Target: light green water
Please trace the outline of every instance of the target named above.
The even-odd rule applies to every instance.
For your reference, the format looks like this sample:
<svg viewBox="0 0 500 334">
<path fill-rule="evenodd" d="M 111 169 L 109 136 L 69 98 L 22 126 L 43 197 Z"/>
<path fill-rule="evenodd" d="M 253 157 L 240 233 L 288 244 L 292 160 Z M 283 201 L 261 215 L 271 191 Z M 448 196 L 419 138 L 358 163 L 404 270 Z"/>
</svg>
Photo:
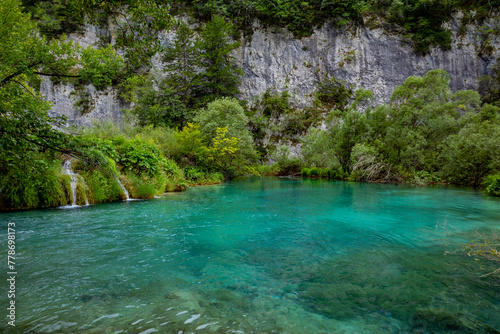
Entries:
<svg viewBox="0 0 500 334">
<path fill-rule="evenodd" d="M 478 276 L 494 269 L 492 264 L 471 259 L 460 252 L 466 242 L 473 238 L 476 231 L 489 233 L 500 225 L 500 200 L 487 198 L 474 190 L 446 187 L 419 188 L 407 186 L 265 178 L 229 182 L 219 186 L 201 187 L 151 200 L 106 204 L 69 210 L 53 209 L 0 214 L 1 236 L 0 249 L 7 251 L 7 222 L 16 223 L 17 261 L 16 328 L 7 327 L 6 316 L 0 325 L 8 333 L 188 333 L 447 333 L 500 332 L 500 285 L 498 278 Z M 5 282 L 0 304 L 7 305 L 7 286 Z"/>
</svg>

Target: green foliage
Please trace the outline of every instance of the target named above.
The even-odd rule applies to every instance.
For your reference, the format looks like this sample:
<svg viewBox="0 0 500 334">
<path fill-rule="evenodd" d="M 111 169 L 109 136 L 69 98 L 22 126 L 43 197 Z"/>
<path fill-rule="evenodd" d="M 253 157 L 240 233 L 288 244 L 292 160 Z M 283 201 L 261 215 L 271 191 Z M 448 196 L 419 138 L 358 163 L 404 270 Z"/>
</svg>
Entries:
<svg viewBox="0 0 500 334">
<path fill-rule="evenodd" d="M 320 107 L 330 110 L 345 110 L 354 96 L 353 86 L 340 79 L 325 76 L 320 80 L 318 81 L 316 89 L 314 94 L 315 98 L 315 103 Z"/>
<path fill-rule="evenodd" d="M 328 141 L 331 141 L 327 147 L 334 147 L 332 152 L 342 168 L 345 171 L 349 170 L 351 158 L 351 151 L 357 143 L 363 140 L 368 128 L 367 119 L 367 114 L 351 109 L 345 112 L 337 111 L 331 113 L 328 120 L 329 126 L 327 133 Z"/>
<path fill-rule="evenodd" d="M 48 1 L 23 0 L 22 3 L 31 14 L 34 19 L 36 19 L 41 33 L 50 38 L 58 37 L 64 33 L 83 32 L 82 26 L 83 22 L 80 16 L 75 2 L 73 1 L 54 0 Z"/>
<path fill-rule="evenodd" d="M 160 177 L 159 178 L 160 174 L 155 175 L 155 177 L 151 177 L 146 175 L 138 175 L 132 172 L 128 172 L 125 179 L 124 185 L 128 190 L 132 198 L 143 199 L 151 199 L 155 197 L 153 196 L 159 195 L 164 192 L 166 183 L 164 177 Z"/>
<path fill-rule="evenodd" d="M 138 174 L 143 174 L 152 176 L 162 171 L 164 159 L 157 147 L 149 143 L 143 142 L 137 139 L 133 140 L 127 140 L 119 145 L 117 149 L 118 155 L 117 162 L 124 168 L 128 170 L 133 171 Z"/>
<path fill-rule="evenodd" d="M 147 142 L 153 142 L 158 148 L 165 158 L 175 158 L 181 156 L 179 143 L 177 142 L 178 136 L 178 131 L 175 129 L 163 127 L 156 127 L 149 126 L 138 129 L 139 130 L 134 137 L 142 141 Z"/>
<path fill-rule="evenodd" d="M 488 175 L 483 183 L 484 188 L 485 186 L 484 192 L 486 195 L 493 196 L 500 196 L 500 174 L 497 174 L 493 175 Z"/>
<path fill-rule="evenodd" d="M 291 97 L 289 91 L 285 90 L 280 93 L 273 88 L 270 88 L 265 91 L 260 100 L 257 104 L 256 108 L 259 109 L 262 114 L 267 117 L 274 117 L 291 112 L 293 108 L 290 101 Z"/>
<path fill-rule="evenodd" d="M 481 95 L 483 102 L 495 105 L 495 106 L 500 107 L 500 59 L 497 59 L 496 63 L 491 69 L 491 75 L 487 75 L 479 78 L 479 92 Z"/>
<path fill-rule="evenodd" d="M 212 168 L 217 170 L 226 171 L 232 170 L 237 168 L 238 154 L 239 138 L 233 137 L 227 138 L 226 134 L 228 130 L 226 126 L 225 128 L 217 128 L 217 136 L 211 140 L 213 140 L 212 146 L 209 150 L 209 159 L 212 160 Z"/>
<path fill-rule="evenodd" d="M 456 9 L 457 2 L 444 0 L 434 0 L 430 1 L 417 1 L 404 3 L 399 1 L 393 2 L 387 7 L 382 7 L 385 11 L 387 21 L 394 24 L 404 32 L 404 36 L 411 40 L 416 52 L 424 54 L 430 52 L 430 46 L 440 46 L 445 49 L 451 49 L 451 31 L 442 27 L 443 23 L 449 20 L 452 14 Z"/>
<path fill-rule="evenodd" d="M 198 65 L 204 70 L 197 76 L 197 95 L 202 97 L 202 102 L 209 102 L 222 97 L 228 97 L 233 96 L 238 93 L 238 85 L 242 74 L 242 70 L 235 66 L 232 51 L 236 49 L 240 44 L 240 42 L 233 42 L 234 28 L 232 24 L 226 23 L 225 19 L 219 16 L 213 16 L 210 22 L 207 23 L 200 33 L 200 38 L 197 42 L 197 46 L 199 50 L 199 54 Z"/>
<path fill-rule="evenodd" d="M 449 87 L 449 76 L 444 70 L 432 70 L 422 77 L 410 77 L 393 92 L 390 105 L 380 105 L 375 108 L 370 106 L 371 94 L 364 91 L 354 94 L 356 97 L 353 103 L 343 111 L 332 112 L 327 119 L 327 130 L 311 130 L 303 141 L 302 151 L 305 164 L 309 166 L 330 167 L 336 168 L 336 164 L 340 164 L 344 172 L 351 172 L 350 179 L 364 181 L 406 181 L 417 184 L 425 184 L 445 181 L 462 184 L 479 185 L 487 174 L 494 173 L 500 169 L 500 157 L 498 153 L 500 121 L 497 107 L 486 104 L 481 108 L 479 95 L 472 91 L 459 91 L 453 94 Z M 364 113 L 354 110 L 363 103 Z"/>
<path fill-rule="evenodd" d="M 179 23 L 176 30 L 176 34 L 172 45 L 166 49 L 163 55 L 163 59 L 165 62 L 165 71 L 168 75 L 166 79 L 172 88 L 173 86 L 185 108 L 189 109 L 198 104 L 193 95 L 198 84 L 198 70 L 197 66 L 200 55 L 199 43 L 196 38 L 194 31 L 190 29 L 185 23 Z"/>
<path fill-rule="evenodd" d="M 280 145 L 282 146 L 277 147 L 276 151 L 271 154 L 271 158 L 274 163 L 275 167 L 273 171 L 276 175 L 292 175 L 300 173 L 303 166 L 303 163 L 300 158 L 292 155 L 289 147 L 285 145 Z"/>
<path fill-rule="evenodd" d="M 172 25 L 174 20 L 169 11 L 169 6 L 158 1 L 148 0 L 132 0 L 98 1 L 74 0 L 81 18 L 87 18 L 91 24 L 100 25 L 108 22 L 117 27 L 114 47 L 118 48 L 124 53 L 125 63 L 128 71 L 136 73 L 145 71 L 151 64 L 151 59 L 156 53 L 161 52 L 163 48 L 159 39 L 159 32 L 168 28 Z"/>
<path fill-rule="evenodd" d="M 167 176 L 165 187 L 166 192 L 178 191 L 182 191 L 186 190 L 186 189 L 189 184 L 184 175 L 183 170 L 179 168 L 177 164 L 173 161 L 167 160 L 167 164 L 165 164 L 169 167 L 165 169 Z"/>
<path fill-rule="evenodd" d="M 304 168 L 301 170 L 301 174 L 303 177 L 320 178 L 333 179 L 337 179 L 339 180 L 343 178 L 343 173 L 339 170 L 327 168 L 316 167 L 313 167 L 309 168 Z"/>
<path fill-rule="evenodd" d="M 29 15 L 22 13 L 20 7 L 20 1 L 12 0 L 0 0 L 0 125 L 0 147 L 15 159 L 24 160 L 31 154 L 41 151 L 51 150 L 76 156 L 97 164 L 101 163 L 99 157 L 87 152 L 79 145 L 79 141 L 56 129 L 61 126 L 65 118 L 52 118 L 47 115 L 51 105 L 38 91 L 42 76 L 55 78 L 80 79 L 84 82 L 91 82 L 100 88 L 112 83 L 123 64 L 121 57 L 115 54 L 110 47 L 98 50 L 88 48 L 84 50 L 64 37 L 48 41 L 46 37 L 40 35 L 35 23 L 31 21 Z M 81 52 L 82 56 L 80 61 L 77 56 Z"/>
<path fill-rule="evenodd" d="M 339 168 L 341 165 L 335 153 L 335 141 L 330 140 L 329 131 L 322 131 L 312 127 L 302 141 L 302 154 L 305 165 L 324 167 L 335 169 Z"/>
<path fill-rule="evenodd" d="M 222 18 L 216 16 L 201 30 L 199 38 L 195 38 L 194 32 L 185 24 L 179 22 L 173 42 L 164 50 L 163 57 L 165 64 L 163 74 L 157 73 L 151 73 L 146 77 L 130 77 L 123 86 L 126 92 L 124 95 L 127 100 L 134 103 L 134 108 L 130 111 L 136 115 L 140 125 L 182 127 L 190 120 L 195 108 L 203 107 L 209 102 L 224 96 L 234 96 L 238 91 L 237 86 L 240 82 L 241 70 L 235 66 L 232 51 L 239 46 L 239 42 L 232 42 L 233 27 Z"/>
<path fill-rule="evenodd" d="M 470 91 L 462 91 L 452 94 L 449 85 L 449 75 L 443 70 L 434 70 L 429 72 L 421 78 L 415 77 L 409 77 L 404 84 L 396 88 L 391 98 L 391 105 L 378 107 L 368 114 L 370 132 L 368 137 L 372 140 L 383 161 L 396 166 L 400 166 L 405 170 L 423 170 L 434 171 L 439 168 L 437 157 L 441 150 L 440 143 L 449 136 L 456 133 L 461 126 L 466 123 L 471 114 L 478 111 L 480 101 L 477 93 Z"/>
<path fill-rule="evenodd" d="M 96 49 L 92 47 L 88 47 L 82 50 L 81 58 L 81 64 L 83 68 L 80 71 L 80 83 L 85 83 L 89 82 L 99 89 L 103 89 L 116 83 L 124 64 L 123 58 L 113 50 L 111 45 L 107 45 L 107 47 L 99 49 Z"/>
<path fill-rule="evenodd" d="M 401 181 L 400 173 L 395 169 L 393 165 L 384 161 L 376 149 L 368 144 L 362 144 L 358 143 L 352 148 L 351 157 L 351 161 L 352 165 L 351 170 L 352 172 L 349 178 L 356 181 L 377 181 L 381 182 L 394 181 Z"/>
<path fill-rule="evenodd" d="M 500 170 L 500 150 L 498 149 L 500 142 L 500 124 L 492 124 L 488 121 L 480 123 L 472 123 L 465 126 L 458 134 L 449 136 L 443 144 L 444 148 L 441 156 L 444 160 L 444 164 L 442 173 L 456 183 L 468 184 L 476 186 L 480 185 L 484 177 L 491 173 Z"/>
<path fill-rule="evenodd" d="M 242 30 L 250 36 L 252 31 L 252 24 L 257 17 L 264 25 L 274 27 L 286 27 L 297 38 L 309 36 L 313 33 L 314 28 L 329 22 L 338 28 L 347 26 L 353 29 L 365 26 L 385 28 L 388 32 L 401 34 L 405 41 L 411 44 L 416 52 L 423 54 L 428 53 L 431 46 L 439 46 L 445 49 L 449 49 L 451 45 L 451 31 L 443 26 L 459 9 L 465 14 L 462 24 L 466 25 L 471 22 L 482 22 L 485 18 L 494 16 L 500 6 L 500 0 L 488 1 L 484 0 L 472 2 L 468 0 L 441 0 L 385 1 L 351 0 L 343 1 L 313 1 L 291 0 L 278 1 L 258 0 L 251 1 L 243 0 L 234 1 L 224 0 L 193 0 L 181 3 L 188 8 L 193 16 L 205 20 L 213 15 L 220 15 L 230 19 Z"/>
<path fill-rule="evenodd" d="M 217 138 L 217 128 L 227 128 L 227 133 L 224 135 L 229 138 L 238 138 L 238 147 L 241 153 L 250 158 L 253 154 L 253 140 L 248 128 L 248 119 L 237 99 L 231 98 L 222 98 L 209 103 L 206 108 L 199 110 L 194 119 L 194 121 L 200 124 L 200 132 L 208 139 Z"/>
<path fill-rule="evenodd" d="M 65 199 L 65 204 L 69 204 L 73 203 L 73 196 L 71 188 L 71 177 L 68 175 L 61 174 L 60 176 L 60 180 L 62 188 L 64 192 L 66 198 Z"/>
<path fill-rule="evenodd" d="M 279 92 L 272 88 L 270 88 L 256 101 L 248 108 L 247 113 L 249 117 L 249 125 L 256 143 L 256 149 L 261 155 L 261 159 L 264 160 L 268 157 L 270 148 L 275 144 L 281 142 L 290 142 L 297 145 L 299 138 L 306 133 L 309 127 L 319 124 L 323 117 L 323 110 L 314 107 L 302 109 L 296 107 L 294 100 L 290 93 L 286 90 Z M 270 133 L 270 143 L 264 144 L 264 138 Z"/>
<path fill-rule="evenodd" d="M 216 184 L 221 183 L 224 179 L 224 174 L 217 172 L 207 172 L 199 169 L 195 167 L 185 167 L 184 171 L 186 178 L 189 184 L 194 185 L 205 185 Z"/>
<path fill-rule="evenodd" d="M 206 151 L 207 141 L 202 133 L 199 128 L 200 128 L 199 124 L 189 123 L 183 129 L 183 130 L 176 135 L 179 148 L 178 154 L 175 158 L 179 160 L 183 158 L 187 160 L 188 164 L 203 164 L 203 160 L 206 159 L 206 154 L 204 154 Z"/>
<path fill-rule="evenodd" d="M 96 204 L 105 202 L 114 201 L 121 199 L 120 195 L 121 189 L 117 182 L 115 177 L 111 177 L 99 170 L 91 170 L 82 172 L 81 174 L 85 181 L 88 187 L 87 197 L 90 204 Z"/>
<path fill-rule="evenodd" d="M 0 203 L 3 209 L 22 209 L 65 205 L 67 202 L 65 193 L 61 183 L 60 174 L 61 169 L 59 160 L 39 154 L 29 155 L 30 161 L 26 160 L 23 162 L 2 155 L 3 172 L 0 176 Z"/>
<path fill-rule="evenodd" d="M 436 175 L 430 173 L 426 171 L 416 171 L 413 176 L 413 180 L 410 182 L 416 185 L 422 185 L 434 184 L 442 182 L 442 179 Z"/>
<path fill-rule="evenodd" d="M 46 39 L 37 35 L 36 25 L 30 20 L 28 15 L 22 14 L 17 0 L 1 0 L 0 5 L 0 57 L 1 61 L 0 72 L 0 145 L 2 150 L 24 152 L 41 147 L 59 147 L 65 139 L 64 135 L 54 130 L 51 123 L 57 123 L 64 119 L 50 119 L 47 114 L 50 104 L 30 85 L 39 81 L 39 73 L 66 73 L 74 64 L 72 43 L 61 40 L 54 40 L 49 43 Z"/>
<path fill-rule="evenodd" d="M 129 92 L 127 96 L 127 100 L 134 103 L 134 108 L 130 110 L 132 114 L 136 115 L 139 125 L 144 126 L 152 125 L 153 126 L 170 127 L 181 126 L 185 123 L 187 112 L 186 106 L 181 99 L 182 97 L 170 82 L 151 72 L 147 77 L 132 77 L 127 80 L 127 88 Z"/>
<path fill-rule="evenodd" d="M 76 200 L 75 204 L 78 205 L 86 205 L 87 203 L 87 188 L 81 178 L 80 177 L 76 186 Z"/>
</svg>

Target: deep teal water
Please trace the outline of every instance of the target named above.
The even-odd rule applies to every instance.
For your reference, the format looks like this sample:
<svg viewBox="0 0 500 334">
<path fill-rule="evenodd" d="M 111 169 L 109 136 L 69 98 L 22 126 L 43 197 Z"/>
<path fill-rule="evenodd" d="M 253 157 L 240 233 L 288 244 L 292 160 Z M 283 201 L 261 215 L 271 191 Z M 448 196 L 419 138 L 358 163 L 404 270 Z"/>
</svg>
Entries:
<svg viewBox="0 0 500 334">
<path fill-rule="evenodd" d="M 114 203 L 68 210 L 56 209 L 0 213 L 2 254 L 7 250 L 6 223 L 15 221 L 17 249 L 17 318 L 15 331 L 0 320 L 0 328 L 13 333 L 184 333 L 447 333 L 500 332 L 500 283 L 497 277 L 478 277 L 495 269 L 493 264 L 464 256 L 461 250 L 468 241 L 500 227 L 500 200 L 487 198 L 474 190 L 449 187 L 429 187 L 265 178 L 253 178 L 215 186 L 192 188 L 183 193 L 168 194 L 155 200 Z M 0 297 L 1 306 L 7 305 L 7 286 L 4 279 L 4 292 Z M 2 259 L 2 276 L 7 271 Z"/>
</svg>

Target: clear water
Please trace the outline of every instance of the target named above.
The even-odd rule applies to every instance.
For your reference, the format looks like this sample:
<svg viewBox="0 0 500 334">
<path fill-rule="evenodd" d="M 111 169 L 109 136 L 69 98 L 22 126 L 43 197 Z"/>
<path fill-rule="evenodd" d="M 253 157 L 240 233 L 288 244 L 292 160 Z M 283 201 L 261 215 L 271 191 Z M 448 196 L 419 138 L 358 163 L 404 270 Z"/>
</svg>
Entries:
<svg viewBox="0 0 500 334">
<path fill-rule="evenodd" d="M 1 213 L 1 250 L 7 250 L 6 236 L 7 222 L 15 222 L 17 231 L 17 326 L 14 330 L 1 320 L 0 328 L 13 333 L 182 333 L 445 333 L 500 332 L 500 284 L 497 277 L 478 277 L 496 268 L 490 262 L 476 261 L 460 252 L 466 242 L 474 238 L 476 231 L 488 233 L 500 226 L 500 200 L 486 198 L 473 190 L 447 187 L 423 188 L 405 186 L 265 178 L 230 182 L 219 186 L 193 188 L 184 193 L 170 194 L 155 200 L 116 203 L 65 210 L 56 209 Z M 6 292 L 0 295 L 0 305 L 7 305 Z"/>
</svg>

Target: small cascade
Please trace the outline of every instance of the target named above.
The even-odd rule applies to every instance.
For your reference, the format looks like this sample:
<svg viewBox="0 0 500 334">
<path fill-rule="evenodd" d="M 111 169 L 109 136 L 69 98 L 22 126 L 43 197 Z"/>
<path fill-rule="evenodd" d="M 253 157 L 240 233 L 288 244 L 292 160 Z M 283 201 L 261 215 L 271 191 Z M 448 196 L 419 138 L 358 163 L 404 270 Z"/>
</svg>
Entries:
<svg viewBox="0 0 500 334">
<path fill-rule="evenodd" d="M 72 205 L 70 206 L 79 206 L 76 204 L 76 200 L 77 194 L 76 195 L 78 180 L 81 179 L 82 183 L 86 186 L 84 179 L 73 171 L 72 169 L 71 160 L 73 159 L 69 159 L 64 162 L 62 169 L 62 173 L 70 176 L 71 181 L 70 186 L 71 184 L 72 196 Z M 84 193 L 86 205 L 89 205 L 87 197 L 85 193 L 84 191 Z"/>
<path fill-rule="evenodd" d="M 116 180 L 121 188 L 123 192 L 125 195 L 127 201 L 130 200 L 129 194 L 127 190 L 124 186 L 119 179 L 120 178 L 116 178 Z"/>
</svg>

